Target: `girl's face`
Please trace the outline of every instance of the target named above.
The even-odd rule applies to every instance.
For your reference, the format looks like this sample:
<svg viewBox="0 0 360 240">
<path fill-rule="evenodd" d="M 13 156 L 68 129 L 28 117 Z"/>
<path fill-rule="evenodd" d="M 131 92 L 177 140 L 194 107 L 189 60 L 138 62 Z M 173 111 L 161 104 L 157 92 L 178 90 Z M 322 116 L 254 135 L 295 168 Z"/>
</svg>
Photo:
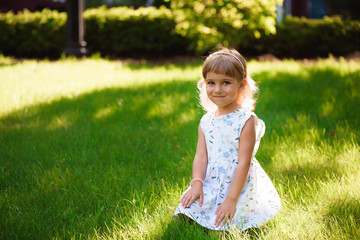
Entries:
<svg viewBox="0 0 360 240">
<path fill-rule="evenodd" d="M 227 110 L 236 110 L 239 104 L 237 100 L 239 96 L 240 90 L 243 84 L 235 78 L 227 76 L 228 75 L 218 74 L 213 72 L 209 72 L 206 76 L 205 82 L 206 86 L 206 91 L 209 98 L 218 108 L 220 110 L 226 111 Z"/>
</svg>

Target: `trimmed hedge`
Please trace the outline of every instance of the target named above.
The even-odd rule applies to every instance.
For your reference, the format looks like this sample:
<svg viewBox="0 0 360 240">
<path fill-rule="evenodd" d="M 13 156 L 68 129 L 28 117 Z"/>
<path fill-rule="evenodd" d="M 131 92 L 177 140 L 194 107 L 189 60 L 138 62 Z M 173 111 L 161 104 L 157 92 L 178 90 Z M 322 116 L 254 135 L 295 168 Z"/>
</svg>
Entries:
<svg viewBox="0 0 360 240">
<path fill-rule="evenodd" d="M 108 9 L 102 7 L 97 9 L 88 9 L 84 13 L 87 46 L 91 53 L 99 52 L 103 55 L 107 55 L 115 57 L 125 56 L 136 57 L 182 54 L 195 54 L 195 50 L 189 47 L 197 45 L 189 38 L 183 37 L 175 31 L 176 23 L 175 18 L 171 10 L 164 8 L 140 8 L 135 10 L 130 8 L 122 7 Z M 344 55 L 360 50 L 360 21 L 343 20 L 338 17 L 329 17 L 319 20 L 292 17 L 288 17 L 281 24 L 277 25 L 277 35 L 263 35 L 258 39 L 243 33 L 242 44 L 236 47 L 242 51 L 245 56 L 267 53 L 271 53 L 279 57 L 290 57 L 294 58 L 326 56 L 330 53 L 337 56 Z M 12 13 L 0 14 L 0 52 L 5 55 L 9 55 L 17 57 L 46 57 L 55 58 L 60 57 L 65 47 L 66 35 L 66 13 L 59 13 L 55 11 L 45 10 L 33 13 L 26 11 L 16 15 Z"/>
<path fill-rule="evenodd" d="M 89 9 L 85 11 L 83 15 L 85 22 L 85 39 L 87 43 L 87 47 L 91 53 L 95 53 L 99 52 L 103 55 L 115 56 L 129 56 L 133 57 L 142 56 L 152 56 L 182 54 L 188 53 L 189 40 L 176 33 L 175 28 L 176 23 L 174 17 L 169 9 L 163 8 L 157 9 L 153 7 L 147 8 L 140 8 L 136 10 L 125 7 L 110 8 L 102 7 L 97 9 Z M 59 57 L 65 48 L 66 38 L 66 13 L 60 13 L 44 9 L 44 11 L 32 13 L 25 11 L 16 15 L 10 12 L 5 14 L 0 14 L 0 52 L 5 55 L 10 55 L 18 57 L 46 57 L 55 58 Z"/>
<path fill-rule="evenodd" d="M 59 13 L 56 11 L 44 10 L 41 12 L 35 12 L 33 13 L 26 10 L 20 14 L 15 15 L 11 12 L 4 14 L 0 14 L 0 51 L 5 55 L 9 55 L 19 57 L 59 57 L 64 48 L 64 44 L 66 39 L 66 30 L 65 26 L 66 22 L 66 13 Z"/>
<path fill-rule="evenodd" d="M 140 8 L 135 10 L 125 7 L 110 8 L 100 7 L 102 8 L 87 10 L 84 14 L 84 18 L 86 22 L 86 39 L 90 52 L 100 52 L 105 55 L 118 56 L 124 55 L 129 56 L 153 56 L 164 55 L 183 54 L 187 52 L 187 49 L 190 44 L 189 40 L 176 33 L 175 30 L 176 23 L 172 12 L 166 8 L 157 9 L 153 7 L 145 8 Z"/>
<path fill-rule="evenodd" d="M 343 20 L 339 17 L 325 17 L 322 19 L 310 19 L 294 17 L 287 17 L 281 24 L 277 25 L 277 31 L 276 35 L 271 35 L 265 36 L 260 39 L 254 39 L 251 41 L 252 45 L 244 45 L 238 47 L 245 49 L 249 52 L 255 54 L 270 53 L 279 57 L 290 57 L 294 58 L 315 57 L 326 57 L 330 54 L 337 56 L 343 56 L 356 51 L 360 51 L 360 21 Z"/>
</svg>

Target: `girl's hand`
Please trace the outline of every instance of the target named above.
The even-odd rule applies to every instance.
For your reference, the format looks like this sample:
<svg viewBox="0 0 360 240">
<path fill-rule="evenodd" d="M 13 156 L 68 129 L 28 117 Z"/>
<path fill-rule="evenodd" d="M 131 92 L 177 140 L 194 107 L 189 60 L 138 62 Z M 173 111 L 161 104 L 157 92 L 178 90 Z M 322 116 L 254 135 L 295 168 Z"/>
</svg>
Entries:
<svg viewBox="0 0 360 240">
<path fill-rule="evenodd" d="M 230 220 L 230 224 L 231 224 L 236 208 L 236 201 L 231 200 L 227 198 L 224 201 L 219 207 L 215 213 L 216 217 L 215 222 L 216 227 L 218 227 L 221 223 L 222 221 L 222 226 L 224 226 L 227 221 Z"/>
<path fill-rule="evenodd" d="M 193 202 L 197 199 L 199 198 L 199 206 L 202 206 L 203 200 L 203 187 L 201 182 L 197 181 L 195 181 L 190 188 L 191 189 L 188 189 L 182 197 L 181 200 L 181 205 L 185 208 L 190 207 Z"/>
</svg>

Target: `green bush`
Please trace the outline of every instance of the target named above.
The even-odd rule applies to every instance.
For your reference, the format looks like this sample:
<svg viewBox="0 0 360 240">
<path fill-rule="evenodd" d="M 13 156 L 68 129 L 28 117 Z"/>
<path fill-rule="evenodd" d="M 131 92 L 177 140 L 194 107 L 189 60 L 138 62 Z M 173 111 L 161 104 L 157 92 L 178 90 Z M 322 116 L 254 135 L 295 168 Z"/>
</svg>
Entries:
<svg viewBox="0 0 360 240">
<path fill-rule="evenodd" d="M 164 55 L 204 53 L 209 50 L 209 46 L 215 42 L 208 34 L 208 43 L 201 41 L 196 37 L 202 34 L 203 29 L 198 28 L 199 33 L 194 33 L 194 28 L 186 34 L 180 31 L 178 26 L 183 23 L 177 22 L 174 11 L 164 8 L 157 9 L 152 7 L 135 9 L 125 7 L 109 8 L 102 7 L 97 9 L 88 9 L 84 13 L 87 46 L 91 53 L 97 53 L 117 57 L 123 56 L 128 57 L 144 57 Z M 344 55 L 360 50 L 360 21 L 343 20 L 339 17 L 327 17 L 319 20 L 291 17 L 287 17 L 282 23 L 276 26 L 276 34 L 267 35 L 266 30 L 261 30 L 259 34 L 250 34 L 248 27 L 244 26 L 240 29 L 231 29 L 230 25 L 226 25 L 226 30 L 233 40 L 229 41 L 225 36 L 221 38 L 221 34 L 216 36 L 218 43 L 238 47 L 246 56 L 267 53 L 271 53 L 279 57 L 290 57 L 295 58 L 325 56 L 332 54 L 337 56 Z M 0 52 L 5 55 L 20 57 L 59 57 L 65 48 L 66 36 L 66 13 L 59 13 L 55 11 L 45 10 L 33 13 L 25 11 L 16 15 L 12 13 L 0 14 Z"/>
<path fill-rule="evenodd" d="M 197 53 L 203 53 L 215 48 L 219 43 L 226 47 L 233 47 L 246 40 L 253 37 L 260 38 L 262 34 L 267 35 L 275 32 L 276 18 L 276 8 L 277 4 L 281 4 L 283 0 L 269 0 L 265 1 L 255 0 L 235 0 L 231 1 L 215 0 L 171 0 L 171 7 L 174 11 L 178 23 L 176 27 L 178 32 L 190 39 L 192 44 L 191 49 L 195 49 Z"/>
<path fill-rule="evenodd" d="M 173 15 L 169 9 L 163 8 L 157 9 L 153 7 L 145 8 L 133 9 L 125 7 L 109 8 L 102 7 L 97 9 L 90 9 L 84 12 L 84 16 L 86 23 L 86 39 L 90 52 L 100 52 L 103 54 L 116 56 L 127 55 L 133 56 L 144 55 L 149 56 L 168 55 L 186 53 L 190 41 L 175 32 L 176 23 Z"/>
<path fill-rule="evenodd" d="M 90 9 L 85 11 L 83 15 L 85 22 L 85 38 L 89 50 L 93 53 L 99 52 L 103 55 L 118 56 L 153 56 L 177 54 L 185 54 L 190 44 L 188 40 L 175 32 L 175 27 L 176 23 L 170 10 L 165 8 L 156 9 L 152 7 L 148 8 L 140 8 L 136 10 L 125 7 L 112 8 L 108 9 L 103 7 L 96 9 Z M 40 12 L 33 13 L 26 11 L 16 14 L 11 13 L 4 14 L 0 14 L 0 27 L 1 31 L 0 40 L 0 52 L 6 55 L 10 55 L 18 57 L 59 57 L 64 49 L 66 41 L 66 13 L 59 13 L 55 11 L 44 10 Z"/>
<path fill-rule="evenodd" d="M 277 25 L 276 35 L 265 36 L 260 39 L 252 39 L 251 45 L 240 45 L 239 48 L 246 49 L 253 54 L 270 53 L 280 57 L 291 57 L 296 58 L 324 56 L 331 54 L 339 56 L 348 54 L 356 51 L 360 51 L 360 21 L 343 20 L 339 17 L 325 17 L 322 19 L 311 19 L 292 17 L 287 17 L 281 24 Z"/>
<path fill-rule="evenodd" d="M 65 25 L 66 21 L 66 13 L 59 13 L 56 11 L 45 10 L 33 13 L 26 10 L 21 13 L 16 15 L 11 12 L 4 14 L 0 14 L 0 27 L 1 31 L 0 38 L 0 52 L 6 55 L 10 55 L 20 57 L 55 57 L 59 56 L 64 48 L 66 33 Z"/>
</svg>

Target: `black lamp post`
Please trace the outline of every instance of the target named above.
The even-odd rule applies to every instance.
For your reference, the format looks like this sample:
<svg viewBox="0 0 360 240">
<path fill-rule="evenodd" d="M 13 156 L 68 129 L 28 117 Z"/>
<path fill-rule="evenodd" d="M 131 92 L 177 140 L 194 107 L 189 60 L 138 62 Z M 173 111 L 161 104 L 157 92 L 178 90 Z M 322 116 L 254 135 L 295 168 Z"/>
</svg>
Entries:
<svg viewBox="0 0 360 240">
<path fill-rule="evenodd" d="M 67 21 L 66 25 L 67 31 L 67 38 L 65 52 L 66 55 L 72 55 L 77 57 L 81 57 L 88 54 L 86 47 L 86 43 L 84 40 L 84 21 L 82 15 L 84 8 L 84 0 L 66 0 Z"/>
</svg>

